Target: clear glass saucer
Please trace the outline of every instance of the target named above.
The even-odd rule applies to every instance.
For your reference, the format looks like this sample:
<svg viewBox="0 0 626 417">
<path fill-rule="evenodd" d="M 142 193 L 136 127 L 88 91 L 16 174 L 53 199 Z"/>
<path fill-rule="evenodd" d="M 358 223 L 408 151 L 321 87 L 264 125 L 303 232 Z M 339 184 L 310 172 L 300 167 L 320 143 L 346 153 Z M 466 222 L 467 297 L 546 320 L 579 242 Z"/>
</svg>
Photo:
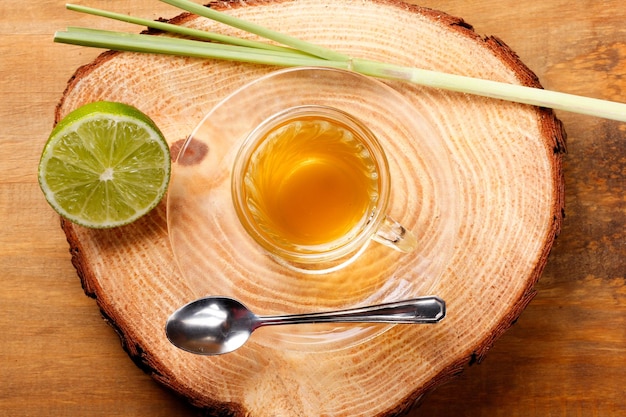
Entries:
<svg viewBox="0 0 626 417">
<path fill-rule="evenodd" d="M 271 73 L 244 86 L 223 100 L 209 112 L 184 143 L 174 165 L 168 194 L 167 219 L 169 236 L 175 259 L 186 282 L 197 296 L 220 295 L 237 298 L 258 315 L 293 314 L 363 306 L 432 294 L 451 257 L 458 228 L 457 201 L 450 161 L 439 132 L 404 96 L 382 82 L 348 71 L 323 68 L 292 68 Z M 235 155 L 246 136 L 261 122 L 287 108 L 304 105 L 322 105 L 340 109 L 360 119 L 374 132 L 385 151 L 390 164 L 391 192 L 388 214 L 412 231 L 418 238 L 418 250 L 408 254 L 401 253 L 373 241 L 355 263 L 338 271 L 320 275 L 299 273 L 278 264 L 245 232 L 236 215 L 231 195 L 231 173 Z M 368 340 L 390 329 L 393 325 L 369 324 L 313 324 L 260 328 L 249 342 L 280 350 L 327 351 L 350 347 Z"/>
</svg>

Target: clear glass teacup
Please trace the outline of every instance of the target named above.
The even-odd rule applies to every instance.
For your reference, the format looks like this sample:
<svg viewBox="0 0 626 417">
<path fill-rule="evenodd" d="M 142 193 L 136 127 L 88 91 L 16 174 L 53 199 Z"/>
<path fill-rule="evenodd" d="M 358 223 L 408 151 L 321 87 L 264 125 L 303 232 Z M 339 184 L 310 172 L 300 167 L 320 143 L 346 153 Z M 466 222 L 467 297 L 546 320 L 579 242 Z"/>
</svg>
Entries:
<svg viewBox="0 0 626 417">
<path fill-rule="evenodd" d="M 412 234 L 386 214 L 391 184 L 388 161 L 383 149 L 372 131 L 356 117 L 333 107 L 317 105 L 304 105 L 286 109 L 271 116 L 256 127 L 244 141 L 235 159 L 232 175 L 232 197 L 237 214 L 247 233 L 281 264 L 298 271 L 309 273 L 331 272 L 350 264 L 365 250 L 372 239 L 403 252 L 409 252 L 415 248 L 416 240 Z"/>
</svg>

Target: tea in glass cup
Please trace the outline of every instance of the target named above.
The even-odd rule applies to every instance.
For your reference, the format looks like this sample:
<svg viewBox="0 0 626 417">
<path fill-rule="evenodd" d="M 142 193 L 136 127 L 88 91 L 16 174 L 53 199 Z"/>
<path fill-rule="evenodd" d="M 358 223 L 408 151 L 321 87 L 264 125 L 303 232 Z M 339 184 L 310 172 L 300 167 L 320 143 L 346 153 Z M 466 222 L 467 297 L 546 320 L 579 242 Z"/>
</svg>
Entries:
<svg viewBox="0 0 626 417">
<path fill-rule="evenodd" d="M 359 120 L 347 113 L 331 107 L 316 105 L 289 108 L 265 120 L 245 140 L 235 160 L 232 181 L 232 193 L 236 212 L 247 233 L 280 262 L 296 270 L 312 273 L 330 272 L 351 263 L 365 249 L 372 238 L 401 251 L 411 251 L 415 245 L 415 239 L 400 225 L 385 215 L 389 193 L 390 182 L 387 158 L 373 133 Z"/>
</svg>

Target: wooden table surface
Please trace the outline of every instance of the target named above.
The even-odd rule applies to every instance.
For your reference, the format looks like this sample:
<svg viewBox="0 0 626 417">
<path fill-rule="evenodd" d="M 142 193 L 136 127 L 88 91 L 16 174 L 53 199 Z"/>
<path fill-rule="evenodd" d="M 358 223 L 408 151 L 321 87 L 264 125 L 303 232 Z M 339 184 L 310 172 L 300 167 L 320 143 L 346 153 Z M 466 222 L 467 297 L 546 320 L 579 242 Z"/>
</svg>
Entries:
<svg viewBox="0 0 626 417">
<path fill-rule="evenodd" d="M 0 2 L 0 127 L 0 212 L 3 222 L 0 240 L 0 416 L 193 416 L 197 413 L 138 369 L 122 349 L 114 331 L 105 324 L 94 301 L 85 296 L 70 261 L 68 248 L 56 214 L 47 205 L 37 185 L 36 171 L 40 152 L 52 126 L 54 108 L 75 68 L 92 60 L 100 51 L 52 43 L 53 32 L 74 24 L 123 29 L 127 26 L 66 11 L 62 0 L 44 0 L 37 2 Z M 482 363 L 468 367 L 462 375 L 428 395 L 410 416 L 626 416 L 626 206 L 626 124 L 566 113 L 558 113 L 568 133 L 568 154 L 565 165 L 567 218 L 537 289 L 538 294 L 518 321 L 494 346 Z M 511 0 L 425 0 L 418 3 L 464 18 L 480 34 L 501 37 L 537 75 L 546 88 L 618 101 L 626 101 L 626 11 L 621 1 Z M 151 18 L 172 17 L 177 11 L 155 0 L 94 0 L 81 3 Z"/>
</svg>

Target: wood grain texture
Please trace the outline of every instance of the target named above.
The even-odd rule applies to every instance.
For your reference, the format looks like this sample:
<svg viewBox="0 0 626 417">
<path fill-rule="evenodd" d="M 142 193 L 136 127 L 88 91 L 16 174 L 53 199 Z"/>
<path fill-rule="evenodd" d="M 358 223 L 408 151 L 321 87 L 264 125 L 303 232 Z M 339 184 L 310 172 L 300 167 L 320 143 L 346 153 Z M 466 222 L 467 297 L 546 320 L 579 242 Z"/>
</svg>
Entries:
<svg viewBox="0 0 626 417">
<path fill-rule="evenodd" d="M 130 362 L 110 328 L 103 324 L 95 304 L 80 290 L 56 216 L 44 203 L 37 186 L 35 174 L 39 153 L 53 123 L 53 109 L 69 77 L 79 65 L 92 61 L 98 52 L 51 44 L 51 32 L 71 24 L 102 25 L 100 21 L 65 12 L 62 3 L 50 1 L 8 9 L 8 4 L 0 4 L 0 42 L 3 99 L 0 115 L 5 132 L 1 138 L 2 162 L 0 169 L 0 210 L 5 220 L 0 241 L 0 263 L 3 274 L 0 303 L 3 307 L 0 353 L 0 415 L 142 415 L 185 416 L 197 413 L 156 385 Z M 430 394 L 410 415 L 503 415 L 621 415 L 626 413 L 626 404 L 620 388 L 626 384 L 623 368 L 626 358 L 624 263 L 624 133 L 622 124 L 563 113 L 559 115 L 567 127 L 569 153 L 565 165 L 567 218 L 547 267 L 537 286 L 538 294 L 515 326 L 499 339 L 479 366 L 471 366 L 458 378 Z M 619 2 L 528 2 L 520 9 L 518 2 L 425 1 L 420 3 L 464 18 L 481 34 L 497 35 L 517 52 L 547 88 L 614 99 L 623 96 L 623 9 Z M 114 2 L 116 8 L 152 18 L 173 16 L 171 8 L 152 1 Z M 111 9 L 111 4 L 90 4 Z"/>
<path fill-rule="evenodd" d="M 337 351 L 302 352 L 285 350 L 275 343 L 263 346 L 252 341 L 236 353 L 208 359 L 177 350 L 166 340 L 162 325 L 173 310 L 199 296 L 215 293 L 208 281 L 205 290 L 195 293 L 192 281 L 177 270 L 169 244 L 163 207 L 130 226 L 112 230 L 90 230 L 63 222 L 75 264 L 87 293 L 95 297 L 102 311 L 120 333 L 126 350 L 146 371 L 208 413 L 263 416 L 287 415 L 386 416 L 404 412 L 430 389 L 447 380 L 465 364 L 481 360 L 496 339 L 511 325 L 535 294 L 533 290 L 561 224 L 563 199 L 561 157 L 565 147 L 561 124 L 548 110 L 395 83 L 391 84 L 436 125 L 453 166 L 453 182 L 440 186 L 453 196 L 459 227 L 444 247 L 454 247 L 442 278 L 430 291 L 447 300 L 448 318 L 438 326 L 398 326 L 365 344 Z M 460 20 L 440 12 L 388 1 L 378 2 L 340 1 L 320 7 L 319 2 L 301 0 L 252 3 L 218 3 L 214 6 L 245 19 L 359 57 L 539 87 L 536 78 L 504 43 L 494 38 L 481 38 Z M 75 73 L 57 109 L 57 121 L 82 104 L 99 100 L 121 101 L 136 106 L 152 117 L 172 145 L 186 136 L 193 126 L 225 94 L 272 69 L 243 64 L 130 53 L 106 53 Z M 220 281 L 218 258 L 204 259 L 221 242 L 199 238 L 184 251 L 187 264 L 201 265 L 200 280 Z M 279 314 L 284 311 L 263 309 L 268 302 L 285 306 L 291 299 L 264 301 L 272 287 L 249 277 L 236 285 L 235 298 L 255 292 L 248 300 L 259 314 Z M 419 229 L 415 220 L 434 194 L 425 192 L 419 206 L 406 201 L 390 214 Z M 413 163 L 391 138 L 386 145 L 391 165 L 410 172 Z M 181 24 L 218 32 L 217 24 L 187 14 L 174 20 Z M 418 187 L 392 173 L 395 193 L 409 197 Z M 222 261 L 229 275 L 249 275 L 247 268 L 237 269 Z M 352 281 L 369 271 L 355 268 L 345 279 Z M 405 280 L 418 279 L 420 272 L 401 269 Z M 232 248 L 221 259 L 239 264 Z M 375 131 L 378 124 L 376 114 L 367 118 Z M 302 29 L 311 21 L 316 22 L 316 32 Z M 194 226 L 186 227 L 187 239 L 193 240 Z M 188 215 L 198 217 L 207 207 L 203 206 Z M 313 308 L 309 299 L 298 303 Z M 411 175 L 428 176 L 418 169 Z M 219 143 L 207 143 L 210 152 Z M 387 132 L 397 140 L 401 133 Z M 221 29 L 235 35 L 235 29 Z"/>
</svg>

